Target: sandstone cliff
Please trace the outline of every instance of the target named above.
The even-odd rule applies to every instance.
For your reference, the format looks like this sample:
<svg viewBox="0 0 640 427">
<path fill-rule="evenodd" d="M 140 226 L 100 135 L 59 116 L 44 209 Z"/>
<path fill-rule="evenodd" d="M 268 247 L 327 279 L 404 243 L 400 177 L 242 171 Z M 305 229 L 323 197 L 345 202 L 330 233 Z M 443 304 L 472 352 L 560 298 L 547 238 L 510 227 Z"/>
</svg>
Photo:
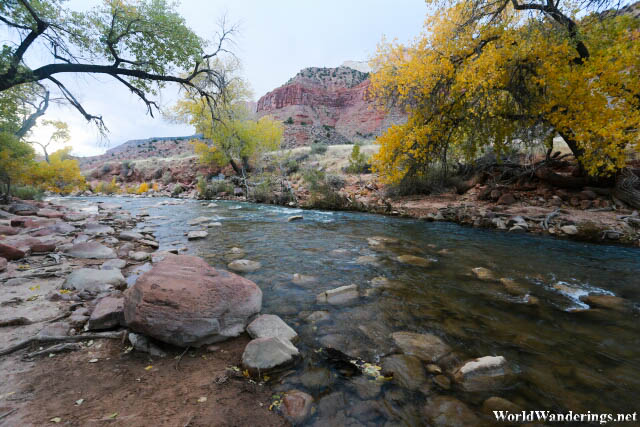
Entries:
<svg viewBox="0 0 640 427">
<path fill-rule="evenodd" d="M 284 122 L 285 126 L 283 146 L 287 148 L 308 145 L 314 142 L 333 144 L 342 144 L 353 142 L 371 140 L 379 135 L 391 125 L 406 120 L 406 116 L 400 111 L 395 111 L 390 114 L 375 108 L 368 98 L 368 91 L 370 84 L 369 73 L 344 66 L 334 68 L 308 68 L 304 69 L 282 86 L 264 95 L 257 103 L 257 115 L 262 116 L 269 115 Z"/>
</svg>

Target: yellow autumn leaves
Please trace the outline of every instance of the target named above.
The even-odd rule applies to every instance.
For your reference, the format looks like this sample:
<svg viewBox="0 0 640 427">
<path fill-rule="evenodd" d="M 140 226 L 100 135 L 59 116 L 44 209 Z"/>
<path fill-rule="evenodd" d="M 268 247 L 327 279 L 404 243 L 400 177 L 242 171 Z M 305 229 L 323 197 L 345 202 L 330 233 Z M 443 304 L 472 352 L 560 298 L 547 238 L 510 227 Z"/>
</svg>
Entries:
<svg viewBox="0 0 640 427">
<path fill-rule="evenodd" d="M 409 115 L 407 123 L 389 128 L 378 140 L 380 151 L 374 158 L 374 168 L 388 182 L 398 182 L 406 176 L 423 174 L 433 163 L 453 158 L 473 160 L 482 148 L 489 146 L 496 152 L 506 150 L 516 139 L 520 143 L 539 141 L 558 134 L 567 140 L 586 171 L 593 175 L 607 175 L 625 166 L 629 150 L 640 150 L 638 134 L 640 127 L 640 21 L 627 16 L 610 16 L 605 19 L 589 15 L 578 21 L 578 37 L 589 50 L 589 56 L 579 62 L 574 39 L 555 23 L 527 11 L 517 11 L 508 5 L 499 15 L 499 19 L 470 19 L 467 2 L 454 2 L 427 19 L 423 35 L 410 45 L 382 43 L 372 64 L 377 71 L 372 76 L 371 95 L 384 108 L 392 102 L 405 108 Z M 522 140 L 526 131 L 532 136 L 530 140 Z"/>
</svg>

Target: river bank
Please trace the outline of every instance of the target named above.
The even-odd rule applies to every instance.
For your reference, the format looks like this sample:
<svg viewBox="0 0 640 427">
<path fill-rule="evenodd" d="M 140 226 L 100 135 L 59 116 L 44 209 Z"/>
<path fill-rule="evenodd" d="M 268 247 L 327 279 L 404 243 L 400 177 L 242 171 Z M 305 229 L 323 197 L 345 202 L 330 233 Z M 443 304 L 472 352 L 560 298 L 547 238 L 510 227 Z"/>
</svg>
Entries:
<svg viewBox="0 0 640 427">
<path fill-rule="evenodd" d="M 0 425 L 39 425 L 54 423 L 79 426 L 104 421 L 130 426 L 159 425 L 173 426 L 244 425 L 285 425 L 284 419 L 268 409 L 272 401 L 270 387 L 262 382 L 252 382 L 240 373 L 242 354 L 249 340 L 246 335 L 212 346 L 192 349 L 136 341 L 133 334 L 119 326 L 122 307 L 109 307 L 109 302 L 122 300 L 122 290 L 132 285 L 142 273 L 151 269 L 152 258 L 165 253 L 182 253 L 188 250 L 186 237 L 173 248 L 158 252 L 160 244 L 154 236 L 155 230 L 144 223 L 151 215 L 143 211 L 134 215 L 113 203 L 75 203 L 68 207 L 56 203 L 16 201 L 8 206 L 0 206 L 0 339 L 1 343 L 0 370 L 4 373 L 0 388 Z"/>
<path fill-rule="evenodd" d="M 11 343 L 36 333 L 49 320 L 70 313 L 55 323 L 89 320 L 95 299 L 82 299 L 83 291 L 60 292 L 70 273 L 88 267 L 98 269 L 115 261 L 69 257 L 68 246 L 82 235 L 116 252 L 128 245 L 120 258 L 128 264 L 120 270 L 127 285 L 179 283 L 179 289 L 194 289 L 202 278 L 177 279 L 193 258 L 207 261 L 196 269 L 241 270 L 239 276 L 256 284 L 263 294 L 262 313 L 274 314 L 292 329 L 300 360 L 279 372 L 249 379 L 242 372 L 241 360 L 250 341 L 246 336 L 192 350 L 155 343 L 167 355 L 165 359 L 128 349 L 134 345 L 121 343 L 122 336 L 95 339 L 67 354 L 32 356 L 35 362 L 24 362 L 19 356 L 39 351 L 38 345 L 1 357 L 12 377 L 7 386 L 1 385 L 0 415 L 20 406 L 6 418 L 33 424 L 58 407 L 65 410 L 51 418 L 91 420 L 113 417 L 128 425 L 153 419 L 158 412 L 180 426 L 189 421 L 169 413 L 195 415 L 190 425 L 211 425 L 215 413 L 222 413 L 231 424 L 284 423 L 275 413 L 287 406 L 280 398 L 294 391 L 299 415 L 310 425 L 380 425 L 386 422 L 422 425 L 444 419 L 468 425 L 492 424 L 491 409 L 500 408 L 625 412 L 634 408 L 631 400 L 640 386 L 635 364 L 638 308 L 640 267 L 636 249 L 604 245 L 591 245 L 522 233 L 497 233 L 478 227 L 461 227 L 452 223 L 360 213 L 311 210 L 234 201 L 207 201 L 136 197 L 59 198 L 63 216 L 52 223 L 45 217 L 12 214 L 3 221 L 24 223 L 10 241 L 60 238 L 54 251 L 8 262 L 13 276 L 1 276 L 2 319 L 19 316 L 29 318 L 31 324 L 0 328 Z M 189 255 L 150 276 L 167 252 Z M 473 378 L 460 375 L 475 366 L 483 368 Z M 137 396 L 152 409 L 143 411 L 134 404 Z M 136 252 L 147 252 L 149 259 L 136 261 Z M 178 304 L 179 298 L 158 306 L 169 308 Z M 49 301 L 49 292 L 60 295 L 62 301 Z M 166 301 L 159 294 L 142 300 Z M 74 230 L 47 234 L 70 225 Z M 75 400 L 67 402 L 77 388 L 81 391 Z M 114 394 L 122 400 L 104 398 L 104 394 Z M 37 418 L 16 418 L 33 412 Z M 181 398 L 167 402 L 176 392 Z M 57 272 L 60 276 L 36 277 Z M 39 412 L 32 401 L 46 409 Z"/>
</svg>

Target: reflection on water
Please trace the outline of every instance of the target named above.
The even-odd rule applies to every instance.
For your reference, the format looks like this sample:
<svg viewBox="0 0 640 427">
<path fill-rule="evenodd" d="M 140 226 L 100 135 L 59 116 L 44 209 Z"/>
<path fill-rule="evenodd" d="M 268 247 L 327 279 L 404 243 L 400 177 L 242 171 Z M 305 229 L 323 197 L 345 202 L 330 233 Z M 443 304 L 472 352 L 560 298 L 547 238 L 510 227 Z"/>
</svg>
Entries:
<svg viewBox="0 0 640 427">
<path fill-rule="evenodd" d="M 296 343 L 305 358 L 294 370 L 281 377 L 277 390 L 300 389 L 314 396 L 318 410 L 309 424 L 393 425 L 403 422 L 410 425 L 424 425 L 424 402 L 440 393 L 456 397 L 480 415 L 483 400 L 491 396 L 503 396 L 523 408 L 586 412 L 634 412 L 640 392 L 640 323 L 637 315 L 609 310 L 591 310 L 578 298 L 591 292 L 620 296 L 637 304 L 640 300 L 640 250 L 595 245 L 461 227 L 451 224 L 426 222 L 364 214 L 312 211 L 240 203 L 217 202 L 213 208 L 191 200 L 181 205 L 157 205 L 163 199 L 136 199 L 118 198 L 108 200 L 134 212 L 144 209 L 152 215 L 139 228 L 153 226 L 162 249 L 184 245 L 214 266 L 224 268 L 229 261 L 240 257 L 261 262 L 262 269 L 245 275 L 263 288 L 263 312 L 279 315 L 297 331 L 301 339 Z M 397 352 L 389 335 L 399 330 L 439 335 L 455 352 L 440 364 L 445 373 L 465 360 L 488 355 L 503 355 L 517 378 L 506 389 L 480 393 L 462 393 L 431 373 L 422 387 L 403 387 L 396 381 L 377 383 L 340 373 L 315 350 L 326 345 L 371 362 L 382 363 L 385 357 Z M 354 283 L 362 296 L 346 306 L 333 306 L 316 302 L 316 295 L 327 290 Z M 188 227 L 188 220 L 205 215 L 222 225 L 208 228 L 208 238 L 186 244 L 185 231 L 203 226 Z M 405 254 L 431 261 L 427 267 L 397 260 Z M 481 280 L 471 271 L 478 266 L 489 270 L 495 280 Z M 302 221 L 286 222 L 293 213 L 305 216 Z M 380 235 L 389 239 L 367 239 Z"/>
</svg>

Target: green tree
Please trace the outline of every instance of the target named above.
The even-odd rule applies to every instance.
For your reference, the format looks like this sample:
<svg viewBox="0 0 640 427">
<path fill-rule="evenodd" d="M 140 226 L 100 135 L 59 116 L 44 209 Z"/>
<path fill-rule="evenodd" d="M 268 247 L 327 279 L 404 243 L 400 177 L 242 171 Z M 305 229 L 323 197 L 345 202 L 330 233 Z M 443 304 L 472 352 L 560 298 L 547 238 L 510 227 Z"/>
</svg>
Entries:
<svg viewBox="0 0 640 427">
<path fill-rule="evenodd" d="M 167 83 L 178 83 L 185 91 L 203 98 L 208 105 L 213 105 L 223 93 L 228 80 L 223 71 L 217 67 L 216 59 L 225 53 L 228 40 L 236 29 L 227 27 L 223 19 L 217 38 L 210 45 L 191 30 L 176 10 L 176 5 L 166 0 L 104 0 L 102 4 L 86 12 L 77 12 L 65 7 L 63 0 L 5 0 L 0 3 L 0 25 L 17 35 L 18 43 L 4 42 L 0 54 L 0 93 L 29 84 L 49 85 L 59 91 L 62 97 L 88 120 L 96 123 L 102 131 L 106 129 L 101 117 L 87 112 L 72 92 L 58 79 L 59 75 L 84 73 L 108 75 L 127 88 L 145 103 L 150 115 L 158 106 L 150 97 Z M 29 55 L 32 51 L 45 52 L 49 57 L 43 65 L 31 66 Z M 196 85 L 195 80 L 206 81 L 207 85 Z"/>
</svg>

